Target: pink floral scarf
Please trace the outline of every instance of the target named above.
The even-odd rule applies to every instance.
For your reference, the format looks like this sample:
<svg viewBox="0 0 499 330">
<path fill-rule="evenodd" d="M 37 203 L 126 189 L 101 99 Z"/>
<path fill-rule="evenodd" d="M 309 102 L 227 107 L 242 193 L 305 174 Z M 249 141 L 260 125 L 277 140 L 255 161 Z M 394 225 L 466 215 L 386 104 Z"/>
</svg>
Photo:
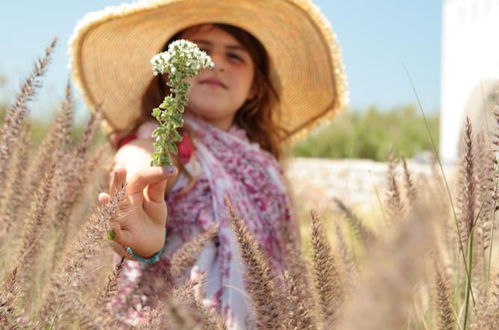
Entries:
<svg viewBox="0 0 499 330">
<path fill-rule="evenodd" d="M 214 240 L 207 243 L 198 260 L 186 276 L 192 279 L 201 274 L 206 276 L 207 282 L 204 288 L 206 296 L 204 303 L 214 306 L 221 312 L 229 329 L 245 329 L 255 327 L 250 300 L 244 288 L 244 267 L 238 248 L 238 243 L 232 230 L 229 216 L 224 203 L 225 195 L 229 198 L 237 213 L 244 219 L 249 230 L 257 239 L 270 259 L 275 270 L 281 269 L 283 261 L 283 248 L 280 236 L 282 226 L 290 226 L 292 220 L 290 203 L 282 177 L 282 170 L 273 156 L 248 140 L 244 130 L 234 126 L 227 132 L 218 129 L 191 115 L 186 114 L 185 120 L 192 133 L 195 152 L 185 167 L 196 179 L 194 186 L 185 194 L 181 193 L 189 184 L 189 178 L 183 175 L 179 176 L 173 189 L 166 197 L 168 208 L 168 236 L 164 254 L 158 264 L 148 265 L 132 261 L 126 263 L 123 273 L 123 281 L 113 305 L 114 310 L 121 308 L 127 314 L 121 317 L 128 323 L 139 323 L 144 314 L 145 308 L 159 290 L 166 290 L 173 285 L 168 278 L 169 257 L 184 243 L 192 239 L 212 226 L 219 226 L 218 236 Z"/>
</svg>

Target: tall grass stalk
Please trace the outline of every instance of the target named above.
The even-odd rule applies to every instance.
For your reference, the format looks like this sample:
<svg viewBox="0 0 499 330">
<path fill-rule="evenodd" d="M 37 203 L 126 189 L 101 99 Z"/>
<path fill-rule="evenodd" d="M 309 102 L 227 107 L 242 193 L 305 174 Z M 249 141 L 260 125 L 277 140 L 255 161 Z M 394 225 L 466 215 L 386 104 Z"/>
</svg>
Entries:
<svg viewBox="0 0 499 330">
<path fill-rule="evenodd" d="M 371 171 L 369 171 L 370 178 L 375 192 L 378 206 L 379 206 L 384 224 L 387 224 L 387 218 L 385 209 L 384 209 L 378 189 L 378 188 L 374 182 Z"/>
<path fill-rule="evenodd" d="M 27 103 L 35 96 L 37 91 L 41 86 L 41 77 L 46 73 L 48 65 L 51 60 L 53 52 L 57 44 L 57 39 L 54 39 L 51 43 L 45 50 L 44 56 L 36 60 L 30 74 L 22 84 L 14 102 L 7 110 L 3 125 L 0 134 L 0 190 L 3 190 L 5 182 L 7 167 L 10 162 L 10 158 L 13 152 L 20 131 L 28 111 Z"/>
<path fill-rule="evenodd" d="M 82 302 L 77 299 L 78 295 L 76 293 L 84 278 L 85 268 L 89 264 L 90 258 L 96 254 L 102 246 L 109 227 L 110 220 L 114 217 L 125 192 L 124 186 L 119 189 L 111 196 L 111 200 L 105 205 L 98 208 L 82 230 L 77 240 L 73 243 L 70 251 L 64 258 L 62 271 L 57 272 L 52 274 L 50 281 L 50 287 L 42 305 L 43 307 L 40 312 L 39 316 L 43 318 L 52 317 L 52 322 L 57 323 L 59 316 L 79 309 Z"/>
<path fill-rule="evenodd" d="M 23 209 L 22 204 L 27 193 L 24 189 L 24 181 L 27 179 L 25 174 L 28 167 L 29 153 L 29 126 L 27 123 L 23 128 L 17 149 L 15 155 L 15 159 L 9 172 L 13 172 L 13 175 L 9 179 L 4 190 L 4 198 L 0 199 L 0 222 L 0 250 L 6 242 L 6 237 L 11 230 L 15 230 L 19 227 L 16 223 L 16 217 L 23 217 L 22 211 Z"/>
<path fill-rule="evenodd" d="M 202 250 L 207 242 L 215 236 L 218 232 L 218 226 L 213 226 L 205 232 L 199 235 L 190 241 L 181 246 L 172 256 L 170 260 L 171 267 L 170 269 L 172 277 L 176 279 L 182 277 L 186 271 L 192 267 L 198 258 L 199 255 Z"/>
<path fill-rule="evenodd" d="M 344 281 L 342 277 L 342 273 L 338 261 L 328 240 L 323 224 L 316 213 L 312 210 L 311 214 L 312 220 L 312 227 L 311 242 L 315 285 L 319 298 L 322 317 L 326 324 L 333 326 L 336 324 L 339 318 L 345 297 Z"/>
<path fill-rule="evenodd" d="M 438 311 L 438 320 L 437 324 L 439 329 L 444 330 L 451 330 L 455 329 L 456 325 L 451 299 L 452 297 L 452 293 L 448 279 L 444 269 L 438 256 L 436 256 L 434 262 L 436 286 L 436 302 L 435 304 Z"/>
<path fill-rule="evenodd" d="M 438 154 L 436 146 L 434 142 L 434 138 L 432 137 L 430 129 L 427 118 L 420 100 L 419 94 L 418 94 L 411 76 L 407 68 L 404 63 L 404 69 L 409 80 L 412 88 L 417 100 L 425 125 L 429 140 L 430 140 L 432 148 L 432 152 L 438 164 L 448 196 L 457 232 L 458 232 L 459 245 L 459 249 L 463 260 L 463 264 L 466 265 L 467 264 L 463 242 L 462 243 L 460 228 L 456 211 L 453 200 L 452 194 L 443 167 L 442 162 Z M 465 267 L 467 273 L 467 268 L 465 265 Z M 468 274 L 465 275 L 468 277 Z"/>
<path fill-rule="evenodd" d="M 240 250 L 241 256 L 246 265 L 246 285 L 254 306 L 256 315 L 257 328 L 262 329 L 276 329 L 283 324 L 282 306 L 278 303 L 281 298 L 281 294 L 278 290 L 275 276 L 270 269 L 270 264 L 257 242 L 250 234 L 243 220 L 237 215 L 228 198 L 226 198 L 226 205 L 229 211 L 231 217 L 235 235 L 240 244 Z"/>
<path fill-rule="evenodd" d="M 87 179 L 91 173 L 87 167 L 91 166 L 88 161 L 90 147 L 95 138 L 98 123 L 96 115 L 92 115 L 86 124 L 85 129 L 78 143 L 75 151 L 70 155 L 71 157 L 63 169 L 64 173 L 60 178 L 59 182 L 59 186 L 57 190 L 57 206 L 54 224 L 56 234 L 56 244 L 54 250 L 54 257 L 53 259 L 55 263 L 52 267 L 57 267 L 57 261 L 60 260 L 65 252 L 66 243 L 68 238 L 70 224 L 68 220 L 75 204 L 84 191 L 84 187 Z M 70 99 L 68 102 L 72 102 Z"/>
</svg>

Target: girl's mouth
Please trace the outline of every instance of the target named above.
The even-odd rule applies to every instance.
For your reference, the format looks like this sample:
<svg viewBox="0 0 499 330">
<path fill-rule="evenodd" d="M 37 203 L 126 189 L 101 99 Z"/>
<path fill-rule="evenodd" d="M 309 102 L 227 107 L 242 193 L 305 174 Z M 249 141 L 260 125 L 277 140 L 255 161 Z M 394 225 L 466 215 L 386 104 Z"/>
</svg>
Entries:
<svg viewBox="0 0 499 330">
<path fill-rule="evenodd" d="M 225 84 L 223 84 L 220 80 L 213 78 L 209 78 L 201 81 L 200 83 L 204 85 L 207 85 L 215 87 L 220 87 L 225 89 L 227 88 Z"/>
</svg>

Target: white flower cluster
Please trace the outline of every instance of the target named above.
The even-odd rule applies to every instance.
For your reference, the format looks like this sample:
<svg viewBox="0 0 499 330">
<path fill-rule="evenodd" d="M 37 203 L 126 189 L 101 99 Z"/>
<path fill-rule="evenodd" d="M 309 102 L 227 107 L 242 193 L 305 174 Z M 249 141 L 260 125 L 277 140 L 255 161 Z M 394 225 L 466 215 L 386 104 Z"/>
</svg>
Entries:
<svg viewBox="0 0 499 330">
<path fill-rule="evenodd" d="M 161 104 L 152 110 L 152 116 L 158 120 L 158 127 L 153 131 L 152 135 L 155 139 L 154 143 L 155 151 L 152 155 L 152 160 L 151 165 L 160 166 L 169 166 L 172 164 L 169 153 L 177 154 L 178 150 L 175 142 L 179 142 L 183 139 L 177 130 L 183 126 L 183 113 L 188 101 L 187 94 L 190 84 L 187 79 L 195 76 L 201 69 L 208 68 L 213 68 L 214 64 L 209 56 L 198 48 L 196 44 L 185 40 L 177 40 L 170 44 L 167 51 L 156 55 L 151 60 L 154 74 L 164 73 L 168 74 L 168 79 L 167 84 L 170 88 L 171 94 L 166 96 Z"/>
<path fill-rule="evenodd" d="M 204 51 L 200 50 L 195 43 L 183 39 L 174 41 L 170 44 L 167 51 L 155 55 L 151 60 L 154 75 L 161 73 L 167 73 L 172 80 L 172 75 L 181 80 L 195 76 L 202 68 L 213 68 L 214 64 L 209 56 Z"/>
</svg>

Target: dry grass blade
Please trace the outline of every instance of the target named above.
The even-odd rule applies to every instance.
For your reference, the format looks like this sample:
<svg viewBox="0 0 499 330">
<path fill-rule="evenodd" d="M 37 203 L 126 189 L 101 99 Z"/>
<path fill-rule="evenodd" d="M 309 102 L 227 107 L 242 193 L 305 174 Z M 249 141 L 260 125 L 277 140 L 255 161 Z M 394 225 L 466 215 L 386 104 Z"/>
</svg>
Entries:
<svg viewBox="0 0 499 330">
<path fill-rule="evenodd" d="M 59 316 L 64 314 L 72 308 L 76 311 L 81 304 L 76 293 L 81 284 L 89 261 L 97 252 L 102 247 L 110 221 L 116 213 L 120 202 L 123 198 L 125 193 L 125 186 L 124 186 L 111 196 L 111 200 L 105 205 L 98 207 L 96 211 L 82 229 L 77 239 L 62 262 L 63 269 L 53 274 L 50 283 L 50 287 L 41 311 L 40 316 L 51 319 L 52 323 L 57 322 Z"/>
<path fill-rule="evenodd" d="M 247 290 L 252 299 L 256 314 L 255 319 L 257 323 L 257 328 L 262 329 L 277 329 L 283 324 L 281 316 L 282 307 L 280 303 L 280 296 L 278 293 L 275 278 L 271 271 L 269 262 L 264 255 L 256 240 L 252 237 L 242 219 L 237 216 L 229 200 L 226 197 L 226 203 L 232 222 L 235 234 L 239 244 L 241 256 L 245 263 L 246 269 L 246 284 Z"/>
<path fill-rule="evenodd" d="M 498 180 L 497 175 L 498 167 L 498 163 L 496 159 L 496 152 L 492 150 L 488 144 L 482 132 L 476 138 L 475 157 L 476 161 L 477 183 L 477 198 L 480 210 L 477 221 L 478 245 L 480 248 L 479 261 L 484 266 L 479 269 L 483 271 L 487 263 L 488 251 L 492 237 L 491 236 L 493 228 L 493 220 L 495 216 L 495 210 L 498 198 Z"/>
<path fill-rule="evenodd" d="M 285 254 L 285 268 L 292 274 L 296 275 L 297 283 L 296 282 L 297 288 L 300 293 L 301 299 L 306 300 L 308 305 L 312 307 L 314 303 L 312 300 L 313 298 L 310 289 L 312 286 L 312 280 L 310 263 L 305 257 L 305 255 L 301 248 L 300 239 L 295 231 L 286 223 L 284 223 L 281 229 Z"/>
<path fill-rule="evenodd" d="M 47 171 L 47 165 L 54 161 L 58 162 L 58 168 L 57 181 L 60 182 L 65 177 L 67 168 L 66 167 L 68 156 L 67 148 L 70 138 L 70 129 L 73 119 L 73 104 L 71 91 L 69 83 L 66 88 L 65 98 L 62 102 L 58 113 L 54 122 L 38 148 L 28 173 L 29 181 L 29 191 L 36 191 L 40 183 L 39 176 Z M 58 183 L 58 187 L 61 185 Z"/>
<path fill-rule="evenodd" d="M 311 330 L 318 329 L 315 312 L 313 310 L 313 305 L 308 304 L 306 300 L 302 299 L 302 294 L 299 288 L 299 275 L 289 273 L 286 270 L 283 275 L 283 281 L 286 292 L 283 303 L 289 307 L 286 309 L 287 313 L 285 320 L 284 328 L 296 330 L 303 329 Z"/>
<path fill-rule="evenodd" d="M 164 317 L 165 323 L 159 325 L 159 329 L 164 329 L 166 324 L 166 329 L 179 329 L 192 330 L 196 329 L 201 330 L 202 326 L 198 323 L 193 314 L 190 310 L 184 307 L 179 304 L 173 299 L 166 299 L 165 304 L 161 306 Z"/>
<path fill-rule="evenodd" d="M 334 223 L 335 227 L 335 232 L 338 245 L 338 249 L 340 250 L 343 261 L 345 265 L 351 262 L 352 260 L 349 249 L 348 249 L 344 236 L 338 223 L 336 222 Z"/>
<path fill-rule="evenodd" d="M 179 287 L 174 288 L 171 296 L 179 303 L 183 305 L 189 305 L 193 304 L 194 297 L 194 293 L 199 286 L 204 284 L 205 280 L 205 277 L 194 277 L 196 278 L 189 279 L 186 283 Z"/>
<path fill-rule="evenodd" d="M 204 330 L 222 330 L 227 329 L 224 321 L 222 317 L 216 310 L 213 306 L 207 306 L 203 303 L 202 299 L 204 295 L 204 291 L 201 286 L 201 289 L 194 295 L 195 307 L 199 314 L 201 318 L 201 322 Z"/>
<path fill-rule="evenodd" d="M 206 306 L 202 301 L 205 294 L 203 289 L 206 284 L 206 276 L 203 274 L 192 280 L 188 281 L 185 285 L 178 289 L 174 290 L 173 294 L 173 298 L 177 301 L 186 306 L 190 306 L 197 314 L 203 329 L 208 330 L 221 330 L 226 329 L 222 316 L 217 312 L 213 306 Z"/>
<path fill-rule="evenodd" d="M 16 282 L 17 268 L 15 268 L 8 277 L 0 286 L 0 328 L 14 328 L 16 324 L 15 320 L 19 318 L 19 313 L 16 308 L 16 301 L 18 298 L 18 294 L 19 290 Z"/>
<path fill-rule="evenodd" d="M 84 191 L 83 188 L 90 173 L 86 166 L 89 167 L 88 160 L 90 147 L 94 141 L 96 134 L 96 130 L 98 122 L 95 116 L 91 116 L 89 120 L 75 152 L 70 159 L 61 176 L 59 188 L 57 191 L 57 203 L 58 205 L 55 217 L 55 227 L 58 235 L 55 251 L 54 261 L 60 260 L 67 242 L 67 236 L 69 231 L 68 224 L 68 220 L 75 204 Z"/>
<path fill-rule="evenodd" d="M 493 281 L 491 281 L 490 294 L 484 298 L 486 298 L 486 303 L 484 304 L 479 318 L 477 318 L 478 323 L 480 329 L 492 330 L 499 329 L 499 271 L 495 277 Z"/>
<path fill-rule="evenodd" d="M 299 238 L 289 225 L 286 223 L 281 227 L 284 245 L 286 270 L 283 276 L 282 282 L 284 286 L 284 305 L 294 307 L 284 311 L 286 314 L 285 320 L 291 326 L 287 327 L 291 329 L 293 324 L 300 324 L 306 328 L 318 328 L 318 324 L 319 316 L 317 312 L 317 295 L 313 283 L 310 261 L 305 258 L 305 255 L 301 249 L 299 242 Z M 300 306 L 295 304 L 291 305 L 288 304 L 288 299 L 295 299 L 299 301 Z M 294 319 L 304 317 L 300 320 Z M 292 309 L 296 306 L 297 310 Z M 304 307 L 306 311 L 301 308 Z"/>
<path fill-rule="evenodd" d="M 495 286 L 492 280 L 488 289 L 491 291 L 484 290 L 483 294 L 480 298 L 478 303 L 475 309 L 475 314 L 470 323 L 469 328 L 471 330 L 495 330 L 499 328 L 499 275 L 497 273 Z"/>
<path fill-rule="evenodd" d="M 23 222 L 18 219 L 24 219 L 25 215 L 23 212 L 26 208 L 22 207 L 26 194 L 24 183 L 26 178 L 25 174 L 27 169 L 29 157 L 29 125 L 25 125 L 21 134 L 18 147 L 15 154 L 15 159 L 8 175 L 9 179 L 5 190 L 1 193 L 0 202 L 0 249 L 5 241 L 3 236 L 8 235 L 14 225 L 16 230 L 22 227 Z"/>
<path fill-rule="evenodd" d="M 88 121 L 75 152 L 74 158 L 76 162 L 76 167 L 81 167 L 86 160 L 89 153 L 89 150 L 95 138 L 99 124 L 99 113 L 100 109 L 98 108 L 95 110 L 98 114 L 92 114 Z"/>
<path fill-rule="evenodd" d="M 40 79 L 45 73 L 51 58 L 52 53 L 57 43 L 57 39 L 54 39 L 50 45 L 46 48 L 44 56 L 36 61 L 33 67 L 32 71 L 28 77 L 23 83 L 17 96 L 14 104 L 10 106 L 7 110 L 3 126 L 1 130 L 0 143 L 0 189 L 4 188 L 6 172 L 9 161 L 12 154 L 22 126 L 28 111 L 27 104 L 34 96 L 37 89 L 41 87 Z"/>
<path fill-rule="evenodd" d="M 315 285 L 320 301 L 320 308 L 322 313 L 324 324 L 334 327 L 339 319 L 342 307 L 345 299 L 344 282 L 341 276 L 341 272 L 331 246 L 328 240 L 323 224 L 316 213 L 312 210 L 312 226 L 311 241 L 313 264 Z"/>
<path fill-rule="evenodd" d="M 402 157 L 402 161 L 404 173 L 405 188 L 406 192 L 406 197 L 407 203 L 408 205 L 412 205 L 416 200 L 417 196 L 417 191 L 415 186 L 405 158 L 406 157 Z"/>
<path fill-rule="evenodd" d="M 192 307 L 195 306 L 194 297 L 195 288 L 200 285 L 201 279 L 195 279 L 188 282 L 180 288 L 174 289 L 171 295 L 161 295 L 156 308 L 150 311 L 147 323 L 141 324 L 140 329 L 184 329 L 188 330 L 197 329 L 201 330 L 203 328 L 199 321 L 199 313 Z"/>
<path fill-rule="evenodd" d="M 21 249 L 18 257 L 16 261 L 17 267 L 21 270 L 19 278 L 19 284 L 24 290 L 31 287 L 27 284 L 31 281 L 29 279 L 33 276 L 32 271 L 37 263 L 37 258 L 44 243 L 43 237 L 46 232 L 46 227 L 50 227 L 50 219 L 46 216 L 49 212 L 48 207 L 53 188 L 53 181 L 56 165 L 52 164 L 44 179 L 42 184 L 33 201 L 31 207 L 30 212 L 21 237 Z M 29 293 L 25 290 L 24 294 Z"/>
<path fill-rule="evenodd" d="M 4 282 L 0 284 L 0 329 L 34 329 L 38 327 L 38 324 L 33 323 L 25 317 L 26 313 L 25 311 L 19 308 L 18 304 L 20 289 L 17 279 L 17 268 L 15 268 L 9 275 Z"/>
<path fill-rule="evenodd" d="M 499 273 L 497 273 L 495 277 L 495 282 L 493 286 L 493 292 L 490 299 L 490 302 L 487 308 L 488 314 L 488 322 L 491 327 L 491 329 L 498 329 L 499 327 Z"/>
<path fill-rule="evenodd" d="M 83 329 L 109 329 L 117 327 L 118 321 L 114 315 L 112 315 L 108 305 L 117 292 L 120 275 L 122 271 L 125 258 L 122 257 L 121 261 L 116 265 L 112 272 L 107 278 L 105 285 L 100 291 L 94 303 L 89 303 L 83 302 L 78 309 L 72 308 L 79 320 L 79 326 Z"/>
<path fill-rule="evenodd" d="M 43 156 L 48 160 L 52 159 L 53 160 L 62 163 L 58 167 L 56 175 L 57 185 L 56 195 L 57 205 L 59 205 L 61 200 L 61 186 L 63 186 L 63 182 L 66 177 L 65 161 L 67 157 L 68 147 L 70 140 L 70 130 L 73 123 L 73 101 L 71 89 L 69 82 L 67 83 L 65 91 L 65 97 L 61 104 L 59 113 L 57 115 L 53 126 L 47 136 L 45 146 L 49 146 L 50 150 L 42 149 L 44 153 Z M 42 167 L 38 167 L 41 171 L 37 173 L 43 173 Z"/>
<path fill-rule="evenodd" d="M 75 303 L 74 301 L 71 311 L 74 315 L 74 320 L 69 321 L 78 324 L 78 329 L 90 329 L 94 330 L 107 329 L 119 329 L 120 324 L 116 317 L 110 313 L 109 309 L 102 307 L 98 309 L 94 309 L 92 304 L 80 303 L 78 299 Z M 78 308 L 74 307 L 78 306 Z"/>
<path fill-rule="evenodd" d="M 342 321 L 338 328 L 343 330 L 384 329 L 406 329 L 412 305 L 413 287 L 423 276 L 424 270 L 423 256 L 428 248 L 433 242 L 432 224 L 438 220 L 430 211 L 431 207 L 419 205 L 412 208 L 407 219 L 404 219 L 391 229 L 391 236 L 386 240 L 379 240 L 376 246 L 371 247 L 370 259 L 366 265 L 352 297 L 346 305 Z"/>
<path fill-rule="evenodd" d="M 62 159 L 67 152 L 67 147 L 70 141 L 70 130 L 73 123 L 74 111 L 73 97 L 70 83 L 68 82 L 65 88 L 65 96 L 61 104 L 59 112 L 55 120 L 54 126 L 50 135 L 50 138 L 53 138 L 56 142 L 56 148 L 55 155 L 56 159 Z"/>
<path fill-rule="evenodd" d="M 345 286 L 346 284 L 350 288 L 352 287 L 354 282 L 357 278 L 357 266 L 354 259 L 352 253 L 346 244 L 344 236 L 338 223 L 335 221 L 335 232 L 337 240 L 338 248 L 340 250 L 343 263 L 345 266 L 347 274 Z"/>
<path fill-rule="evenodd" d="M 96 308 L 100 308 L 105 309 L 107 305 L 115 295 L 117 291 L 119 278 L 123 268 L 123 264 L 125 259 L 123 256 L 119 263 L 114 268 L 112 273 L 108 277 L 106 283 L 104 287 L 98 295 L 96 302 Z"/>
<path fill-rule="evenodd" d="M 214 226 L 209 229 L 183 245 L 172 255 L 170 263 L 171 265 L 171 274 L 174 279 L 182 277 L 182 276 L 186 270 L 193 266 L 196 261 L 206 242 L 213 238 L 218 232 L 218 226 Z"/>
<path fill-rule="evenodd" d="M 467 118 L 463 136 L 464 148 L 460 162 L 459 194 L 459 210 L 461 229 L 460 227 L 462 240 L 466 244 L 475 224 L 477 211 L 476 202 L 476 181 L 475 174 L 472 135 L 472 129 L 469 119 Z"/>
<path fill-rule="evenodd" d="M 373 231 L 364 225 L 362 220 L 348 207 L 338 198 L 334 198 L 334 201 L 339 208 L 344 214 L 355 235 L 365 247 L 367 247 L 375 242 L 376 237 Z"/>
<path fill-rule="evenodd" d="M 438 312 L 438 329 L 443 330 L 451 330 L 455 329 L 457 324 L 455 319 L 454 314 L 452 307 L 452 292 L 449 281 L 440 260 L 436 259 L 434 263 L 435 267 L 435 276 L 436 284 L 435 288 L 436 294 L 436 308 Z"/>
<path fill-rule="evenodd" d="M 148 315 L 150 321 L 145 324 L 141 324 L 136 327 L 137 329 L 142 330 L 161 330 L 165 329 L 165 325 L 166 321 L 165 319 L 164 312 L 162 312 L 163 308 L 159 307 L 156 307 L 150 311 Z"/>
<path fill-rule="evenodd" d="M 81 157 L 77 156 L 71 156 L 74 160 L 70 166 L 79 171 L 68 171 L 72 174 L 73 182 L 67 180 L 68 184 L 68 188 L 72 193 L 72 198 L 68 200 L 67 207 L 71 209 L 70 214 L 74 222 L 70 223 L 61 217 L 61 222 L 63 225 L 61 229 L 65 231 L 64 234 L 63 246 L 66 246 L 66 239 L 68 234 L 72 232 L 75 224 L 81 223 L 75 215 L 74 208 L 86 200 L 89 196 L 88 191 L 93 190 L 92 197 L 107 187 L 109 180 L 109 176 L 111 165 L 115 150 L 109 143 L 105 143 L 96 148 L 92 155 L 87 151 L 89 153 Z"/>
<path fill-rule="evenodd" d="M 396 169 L 397 163 L 394 159 L 393 154 L 390 154 L 388 165 L 387 178 L 386 208 L 388 216 L 390 221 L 393 222 L 397 220 L 403 216 L 404 212 L 404 206 L 402 200 L 399 186 L 397 180 L 397 176 Z"/>
</svg>

